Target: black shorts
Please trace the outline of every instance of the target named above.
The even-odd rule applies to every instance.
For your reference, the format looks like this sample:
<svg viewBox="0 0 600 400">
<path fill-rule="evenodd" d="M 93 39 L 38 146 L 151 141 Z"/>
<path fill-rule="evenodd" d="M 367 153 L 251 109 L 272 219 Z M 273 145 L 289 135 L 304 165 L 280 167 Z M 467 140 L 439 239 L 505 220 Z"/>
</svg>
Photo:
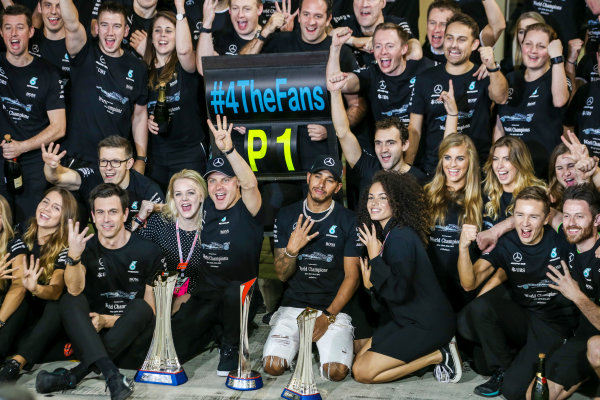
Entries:
<svg viewBox="0 0 600 400">
<path fill-rule="evenodd" d="M 448 344 L 453 336 L 452 330 L 446 329 L 442 326 L 433 330 L 429 330 L 416 325 L 409 325 L 401 326 L 394 321 L 390 321 L 375 330 L 372 340 L 372 346 L 370 350 L 408 363 L 433 352 Z"/>
</svg>

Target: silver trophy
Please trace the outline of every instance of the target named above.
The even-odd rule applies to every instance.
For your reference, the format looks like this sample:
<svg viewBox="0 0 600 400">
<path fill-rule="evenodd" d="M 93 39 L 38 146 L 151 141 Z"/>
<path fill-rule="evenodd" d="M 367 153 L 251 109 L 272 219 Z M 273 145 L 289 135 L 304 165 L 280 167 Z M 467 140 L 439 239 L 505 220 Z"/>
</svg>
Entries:
<svg viewBox="0 0 600 400">
<path fill-rule="evenodd" d="M 177 280 L 178 272 L 163 272 L 157 275 L 153 289 L 155 297 L 156 313 L 156 323 L 151 345 L 141 369 L 137 373 L 135 377 L 135 382 L 140 382 L 176 386 L 187 382 L 188 378 L 177 357 L 173 341 L 171 329 L 171 310 L 173 291 Z"/>
<path fill-rule="evenodd" d="M 280 397 L 291 400 L 322 400 L 316 386 L 312 365 L 312 340 L 314 327 L 318 312 L 317 310 L 307 307 L 297 318 L 299 329 L 299 350 L 296 368 L 289 383 L 283 391 Z"/>
<path fill-rule="evenodd" d="M 238 367 L 236 370 L 232 370 L 228 375 L 226 381 L 226 386 L 231 389 L 245 391 L 260 389 L 263 385 L 262 378 L 258 372 L 251 369 L 249 352 L 248 335 L 248 318 L 250 303 L 254 288 L 254 284 L 257 278 L 251 280 L 240 285 L 240 331 Z"/>
</svg>

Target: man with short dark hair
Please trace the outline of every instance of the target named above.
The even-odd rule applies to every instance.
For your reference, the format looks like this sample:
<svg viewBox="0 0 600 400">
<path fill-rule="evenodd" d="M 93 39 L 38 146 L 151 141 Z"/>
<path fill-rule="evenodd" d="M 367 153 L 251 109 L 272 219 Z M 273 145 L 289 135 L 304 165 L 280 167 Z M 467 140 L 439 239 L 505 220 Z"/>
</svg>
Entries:
<svg viewBox="0 0 600 400">
<path fill-rule="evenodd" d="M 2 140 L 1 145 L 3 158 L 18 160 L 21 166 L 23 175 L 20 187 L 15 188 L 21 191 L 9 194 L 7 184 L 4 179 L 0 185 L 0 193 L 9 200 L 16 223 L 25 223 L 33 215 L 47 185 L 40 175 L 42 165 L 40 157 L 40 146 L 64 137 L 66 124 L 64 96 L 59 74 L 55 67 L 46 61 L 33 56 L 28 51 L 29 42 L 34 33 L 30 11 L 22 5 L 13 5 L 4 9 L 0 15 L 2 37 L 7 50 L 0 55 L 0 101 L 3 105 L 0 109 L 0 132 L 11 135 L 12 142 Z M 0 176 L 5 176 L 4 163 L 0 163 Z"/>
<path fill-rule="evenodd" d="M 131 143 L 126 139 L 120 136 L 109 136 L 98 143 L 98 167 L 91 168 L 83 167 L 75 169 L 68 168 L 61 165 L 61 159 L 66 155 L 66 151 L 60 152 L 60 145 L 52 143 L 49 144 L 47 149 L 42 145 L 42 157 L 44 161 L 44 174 L 48 182 L 54 185 L 60 186 L 72 191 L 78 191 L 82 198 L 87 200 L 92 190 L 101 183 L 113 183 L 126 190 L 129 198 L 127 227 L 138 212 L 143 200 L 151 201 L 158 204 L 164 202 L 164 194 L 158 185 L 152 180 L 132 169 L 134 163 Z M 90 213 L 86 213 L 86 221 Z"/>
<path fill-rule="evenodd" d="M 79 232 L 79 223 L 69 222 L 69 246 L 64 277 L 67 291 L 60 300 L 61 313 L 63 324 L 81 362 L 70 370 L 60 368 L 52 372 L 42 371 L 36 377 L 36 389 L 40 394 L 74 388 L 93 369 L 99 369 L 106 380 L 112 399 L 126 399 L 133 391 L 132 382 L 121 374 L 115 364 L 120 355 L 127 363 L 142 362 L 148 347 L 136 346 L 136 340 L 145 331 L 153 328 L 154 298 L 152 287 L 156 273 L 166 269 L 162 252 L 155 244 L 126 230 L 124 224 L 127 219 L 127 192 L 115 184 L 103 183 L 95 188 L 89 195 L 96 235 L 87 235 L 88 227 Z"/>
<path fill-rule="evenodd" d="M 474 392 L 481 396 L 490 397 L 502 394 L 509 400 L 522 399 L 535 372 L 539 353 L 549 354 L 559 347 L 566 338 L 570 336 L 578 318 L 578 311 L 569 300 L 549 286 L 551 282 L 546 275 L 549 266 L 557 271 L 562 271 L 561 260 L 567 259 L 568 253 L 563 240 L 547 225 L 550 208 L 547 194 L 543 188 L 531 186 L 520 191 L 516 197 L 514 211 L 515 229 L 500 238 L 495 248 L 489 253 L 483 254 L 474 264 L 470 257 L 469 246 L 476 239 L 477 227 L 473 225 L 463 224 L 459 245 L 458 269 L 461 284 L 466 291 L 475 290 L 489 278 L 481 290 L 480 295 L 463 309 L 460 318 L 465 322 L 458 325 L 459 332 L 465 338 L 481 345 L 487 368 L 495 372 L 488 381 L 476 387 Z"/>
<path fill-rule="evenodd" d="M 126 10 L 122 5 L 111 1 L 103 2 L 98 11 L 98 22 L 94 30 L 98 36 L 97 41 L 88 40 L 85 29 L 78 19 L 78 14 L 72 0 L 60 0 L 60 7 L 65 26 L 67 50 L 71 59 L 72 109 L 71 107 L 69 129 L 65 146 L 68 150 L 69 156 L 76 159 L 76 167 L 94 165 L 98 162 L 98 155 L 95 147 L 98 142 L 109 135 L 114 134 L 127 138 L 132 134 L 135 145 L 136 159 L 133 167 L 140 173 L 144 173 L 148 137 L 147 118 L 147 67 L 131 53 L 122 49 L 122 40 L 129 32 Z"/>
</svg>

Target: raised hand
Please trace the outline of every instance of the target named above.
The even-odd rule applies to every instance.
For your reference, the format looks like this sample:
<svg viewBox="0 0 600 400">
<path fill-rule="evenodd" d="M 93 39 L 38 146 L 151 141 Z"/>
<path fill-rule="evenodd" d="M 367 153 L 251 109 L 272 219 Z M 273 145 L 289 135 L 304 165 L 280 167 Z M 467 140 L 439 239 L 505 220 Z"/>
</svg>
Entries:
<svg viewBox="0 0 600 400">
<path fill-rule="evenodd" d="M 59 153 L 60 148 L 60 144 L 55 144 L 52 142 L 48 144 L 47 150 L 43 144 L 41 145 L 42 157 L 45 164 L 52 169 L 56 169 L 60 165 L 60 161 L 67 153 L 66 149 Z"/>
<path fill-rule="evenodd" d="M 220 115 L 216 115 L 217 122 L 216 128 L 210 120 L 211 119 L 207 120 L 208 126 L 212 133 L 214 137 L 216 145 L 221 152 L 225 152 L 231 150 L 233 147 L 233 145 L 231 137 L 231 133 L 233 128 L 233 124 L 227 124 L 227 117 L 224 115 L 222 121 Z"/>
<path fill-rule="evenodd" d="M 550 58 L 560 57 L 563 53 L 563 48 L 562 43 L 560 39 L 556 39 L 552 41 L 551 41 L 548 46 L 548 54 Z"/>
<path fill-rule="evenodd" d="M 307 218 L 303 220 L 303 216 L 304 215 L 300 214 L 296 223 L 296 226 L 289 238 L 288 243 L 286 247 L 287 252 L 294 256 L 298 254 L 311 240 L 318 236 L 319 232 L 318 231 L 311 234 L 309 234 L 315 222 L 311 218 Z"/>
<path fill-rule="evenodd" d="M 282 28 L 286 23 L 286 17 L 283 13 L 277 2 L 275 2 L 276 11 L 273 13 L 265 25 L 262 30 L 262 35 L 265 37 L 269 36 L 277 30 Z"/>
<path fill-rule="evenodd" d="M 332 92 L 334 91 L 338 91 L 342 90 L 345 85 L 348 78 L 348 74 L 344 72 L 341 72 L 333 74 L 327 78 L 327 89 Z"/>
<path fill-rule="evenodd" d="M 76 259 L 80 259 L 81 255 L 85 249 L 87 241 L 91 239 L 95 234 L 86 235 L 89 229 L 87 226 L 80 232 L 79 229 L 79 222 L 73 223 L 73 219 L 68 219 L 68 237 L 69 249 L 68 254 L 71 258 Z"/>
<path fill-rule="evenodd" d="M 137 214 L 137 217 L 142 220 L 146 220 L 154 211 L 155 205 L 157 205 L 153 202 L 148 200 L 143 200 Z"/>
<path fill-rule="evenodd" d="M 299 12 L 299 8 L 293 13 L 295 14 L 291 14 L 291 0 L 287 0 L 287 5 L 286 0 L 282 0 L 282 5 L 280 9 L 278 2 L 276 0 L 275 3 L 276 11 L 281 13 L 284 18 L 284 25 L 280 26 L 280 31 L 286 31 L 291 32 L 294 28 L 294 21 Z"/>
<path fill-rule="evenodd" d="M 130 45 L 139 55 L 143 56 L 145 52 L 147 40 L 147 33 L 142 30 L 135 30 L 130 36 Z"/>
<path fill-rule="evenodd" d="M 550 284 L 547 286 L 558 291 L 563 295 L 563 296 L 572 301 L 574 301 L 580 296 L 584 295 L 577 282 L 573 279 L 565 262 L 561 260 L 561 263 L 564 274 L 562 274 L 554 267 L 550 265 L 548 266 L 549 272 L 545 275 L 555 284 Z"/>
<path fill-rule="evenodd" d="M 584 44 L 584 40 L 577 38 L 568 41 L 568 59 L 567 57 L 568 62 L 572 64 L 576 64 Z"/>
<path fill-rule="evenodd" d="M 468 249 L 472 242 L 477 239 L 477 226 L 468 224 L 464 224 L 462 227 L 461 233 L 459 241 L 459 248 Z"/>
<path fill-rule="evenodd" d="M 18 267 L 12 268 L 8 268 L 11 267 L 14 261 L 14 258 L 8 261 L 7 260 L 11 253 L 7 253 L 1 260 L 0 258 L 0 279 L 8 279 L 12 280 L 17 278 L 16 276 L 12 275 L 12 273 L 19 270 L 19 268 Z"/>
<path fill-rule="evenodd" d="M 371 272 L 371 267 L 367 259 L 363 257 L 359 258 L 363 280 L 363 285 L 364 283 L 365 288 L 369 290 L 373 285 L 370 280 Z"/>
<path fill-rule="evenodd" d="M 487 78 L 489 75 L 489 73 L 485 64 L 482 64 L 472 76 L 477 78 L 477 80 L 481 80 Z"/>
<path fill-rule="evenodd" d="M 376 257 L 380 254 L 382 247 L 381 241 L 377 238 L 375 225 L 373 223 L 371 226 L 371 231 L 366 224 L 363 224 L 363 227 L 358 227 L 359 235 L 359 239 L 367 249 L 369 259 L 372 259 Z"/>
<path fill-rule="evenodd" d="M 211 28 L 215 18 L 216 12 L 216 8 L 219 0 L 205 0 L 203 4 L 203 16 L 202 27 L 209 29 Z"/>
<path fill-rule="evenodd" d="M 585 158 L 589 158 L 589 152 L 586 145 L 582 144 L 576 134 L 569 129 L 567 132 L 567 138 L 564 137 L 564 135 L 561 135 L 561 139 L 563 143 L 567 146 L 571 155 L 576 162 Z"/>
<path fill-rule="evenodd" d="M 38 285 L 38 280 L 43 272 L 43 268 L 40 266 L 39 259 L 40 258 L 36 259 L 33 254 L 30 257 L 29 265 L 25 262 L 23 275 L 22 280 L 23 287 L 33 294 L 36 290 Z"/>
<path fill-rule="evenodd" d="M 332 40 L 332 46 L 341 48 L 352 36 L 352 30 L 348 27 L 340 27 L 333 30 L 331 34 Z"/>
<path fill-rule="evenodd" d="M 478 49 L 482 63 L 483 64 L 489 69 L 493 69 L 496 68 L 495 58 L 494 57 L 493 48 L 488 46 L 483 46 Z"/>
<path fill-rule="evenodd" d="M 454 95 L 453 82 L 450 78 L 449 83 L 449 87 L 448 91 L 442 91 L 438 100 L 442 101 L 446 110 L 446 113 L 453 116 L 458 116 L 458 109 Z"/>
</svg>

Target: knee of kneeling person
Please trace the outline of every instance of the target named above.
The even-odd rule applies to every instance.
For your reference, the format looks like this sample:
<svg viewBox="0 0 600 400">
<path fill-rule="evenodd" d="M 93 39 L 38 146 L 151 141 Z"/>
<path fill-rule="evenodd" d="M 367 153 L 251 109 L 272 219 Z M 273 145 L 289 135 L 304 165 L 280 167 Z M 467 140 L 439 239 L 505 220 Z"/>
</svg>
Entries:
<svg viewBox="0 0 600 400">
<path fill-rule="evenodd" d="M 593 336 L 588 340 L 587 345 L 587 356 L 588 360 L 592 367 L 596 368 L 600 366 L 600 336 Z"/>
<path fill-rule="evenodd" d="M 359 359 L 357 359 L 352 366 L 352 374 L 355 380 L 361 383 L 368 384 L 373 383 L 373 377 L 369 367 L 363 362 Z"/>
<path fill-rule="evenodd" d="M 527 387 L 517 387 L 517 385 L 512 384 L 509 382 L 507 383 L 505 379 L 501 387 L 501 392 L 504 397 L 508 400 L 521 400 L 525 398 L 525 392 L 527 391 Z"/>
<path fill-rule="evenodd" d="M 275 376 L 279 376 L 283 374 L 287 368 L 287 361 L 282 358 L 274 356 L 268 356 L 264 358 L 264 371 L 270 375 Z"/>
<path fill-rule="evenodd" d="M 344 379 L 347 375 L 349 371 L 348 367 L 343 364 L 339 363 L 327 363 L 322 365 L 323 376 L 328 379 L 332 381 L 340 381 Z"/>
</svg>

